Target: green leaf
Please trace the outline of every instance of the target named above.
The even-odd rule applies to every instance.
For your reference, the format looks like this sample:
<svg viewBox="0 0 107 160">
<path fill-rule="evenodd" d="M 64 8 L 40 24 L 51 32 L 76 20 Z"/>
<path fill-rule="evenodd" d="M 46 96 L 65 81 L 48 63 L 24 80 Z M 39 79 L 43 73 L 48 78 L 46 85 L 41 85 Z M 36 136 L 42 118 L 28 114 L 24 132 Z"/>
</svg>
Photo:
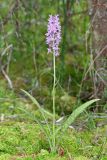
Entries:
<svg viewBox="0 0 107 160">
<path fill-rule="evenodd" d="M 22 89 L 21 89 L 32 101 L 35 105 L 36 103 L 36 106 L 40 109 L 38 110 L 42 113 L 41 114 L 45 121 L 47 127 L 50 135 L 49 135 L 50 137 L 52 133 L 47 121 L 47 119 L 44 113 L 48 113 L 49 115 L 48 111 L 45 111 L 40 105 L 36 99 L 26 91 Z"/>
<path fill-rule="evenodd" d="M 46 129 L 42 123 L 36 118 L 34 114 L 30 112 L 25 109 L 21 108 L 19 108 L 20 110 L 26 113 L 26 115 L 28 115 L 29 116 L 31 120 L 38 122 L 37 123 L 40 127 L 41 131 L 43 131 L 46 136 L 50 146 L 51 149 L 52 147 L 52 146 L 49 134 L 48 134 Z"/>
<path fill-rule="evenodd" d="M 21 89 L 32 101 L 39 109 L 42 113 L 45 113 L 51 117 L 53 117 L 53 114 L 52 114 L 41 107 L 37 100 L 31 95 L 26 91 L 22 89 Z"/>
<path fill-rule="evenodd" d="M 91 100 L 83 104 L 79 107 L 72 112 L 74 113 L 71 113 L 71 114 L 68 118 L 64 123 L 62 127 L 58 128 L 58 130 L 56 132 L 57 135 L 57 132 L 61 129 L 62 132 L 65 132 L 68 127 L 74 122 L 78 115 L 82 113 L 86 108 L 95 102 L 99 100 L 100 99 L 93 99 L 95 100 Z"/>
</svg>

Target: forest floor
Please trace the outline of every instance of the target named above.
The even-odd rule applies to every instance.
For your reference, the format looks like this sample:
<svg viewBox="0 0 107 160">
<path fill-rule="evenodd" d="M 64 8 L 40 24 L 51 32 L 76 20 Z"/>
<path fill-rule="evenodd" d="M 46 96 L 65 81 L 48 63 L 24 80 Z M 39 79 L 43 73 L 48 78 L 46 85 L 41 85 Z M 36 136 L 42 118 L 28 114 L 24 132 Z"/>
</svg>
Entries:
<svg viewBox="0 0 107 160">
<path fill-rule="evenodd" d="M 15 94 L 11 91 L 4 89 L 4 86 L 1 85 L 0 90 L 0 160 L 107 160 L 107 118 L 106 121 L 100 120 L 102 119 L 96 120 L 90 119 L 89 121 L 85 121 L 84 115 L 81 115 L 78 119 L 73 125 L 74 126 L 73 128 L 69 128 L 68 130 L 63 136 L 58 147 L 58 152 L 59 153 L 55 154 L 50 153 L 49 145 L 45 136 L 36 122 L 28 117 L 24 111 L 20 110 L 20 108 L 25 108 L 28 110 L 30 107 L 30 111 L 39 119 L 42 120 L 39 111 L 34 109 L 34 106 L 30 103 L 29 103 L 28 99 L 22 98 L 17 98 Z"/>
</svg>

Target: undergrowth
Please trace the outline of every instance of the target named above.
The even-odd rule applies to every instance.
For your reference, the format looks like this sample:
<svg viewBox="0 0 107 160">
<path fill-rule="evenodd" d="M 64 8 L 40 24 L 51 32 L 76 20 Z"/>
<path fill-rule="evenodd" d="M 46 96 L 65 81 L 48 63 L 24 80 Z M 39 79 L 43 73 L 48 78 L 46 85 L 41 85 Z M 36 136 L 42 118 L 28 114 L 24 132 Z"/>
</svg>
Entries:
<svg viewBox="0 0 107 160">
<path fill-rule="evenodd" d="M 68 129 L 68 130 L 64 135 L 58 147 L 59 149 L 57 154 L 54 154 L 50 153 L 50 149 L 47 141 L 45 136 L 43 132 L 41 132 L 40 127 L 35 123 L 37 122 L 33 121 L 26 116 L 20 109 L 19 111 L 19 107 L 24 108 L 31 112 L 42 121 L 41 115 L 40 114 L 36 107 L 29 102 L 26 98 L 17 98 L 17 96 L 13 91 L 13 93 L 7 89 L 3 90 L 3 86 L 2 88 L 1 86 L 2 94 L 0 101 L 0 120 L 2 120 L 0 123 L 0 160 L 22 160 L 20 159 L 27 160 L 49 160 L 47 159 L 56 160 L 69 160 L 70 158 L 74 160 L 97 160 L 99 157 L 99 160 L 106 160 L 107 158 L 107 152 L 106 154 L 107 146 L 107 140 L 106 136 L 107 130 L 107 125 L 100 127 L 92 126 L 90 128 L 89 122 L 87 122 L 85 129 L 80 127 L 83 122 L 83 119 L 84 115 L 81 115 L 73 125 L 75 125 L 73 126 L 79 125 L 73 129 Z M 55 117 L 58 119 L 58 115 Z M 50 117 L 48 120 L 51 121 Z M 58 139 L 61 137 L 57 137 Z M 94 120 L 93 123 L 95 123 Z"/>
</svg>

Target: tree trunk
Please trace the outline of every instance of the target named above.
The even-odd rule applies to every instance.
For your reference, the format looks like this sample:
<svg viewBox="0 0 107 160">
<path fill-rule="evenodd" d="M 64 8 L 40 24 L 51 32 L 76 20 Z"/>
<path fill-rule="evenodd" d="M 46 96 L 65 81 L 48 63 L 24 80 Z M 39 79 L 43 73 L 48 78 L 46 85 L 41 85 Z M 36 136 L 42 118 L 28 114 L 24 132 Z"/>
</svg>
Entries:
<svg viewBox="0 0 107 160">
<path fill-rule="evenodd" d="M 94 96 L 95 98 L 99 98 L 107 102 L 107 67 L 107 0 L 89 0 L 90 10 L 91 19 L 92 33 L 92 49 L 91 47 L 93 57 L 94 71 Z"/>
</svg>

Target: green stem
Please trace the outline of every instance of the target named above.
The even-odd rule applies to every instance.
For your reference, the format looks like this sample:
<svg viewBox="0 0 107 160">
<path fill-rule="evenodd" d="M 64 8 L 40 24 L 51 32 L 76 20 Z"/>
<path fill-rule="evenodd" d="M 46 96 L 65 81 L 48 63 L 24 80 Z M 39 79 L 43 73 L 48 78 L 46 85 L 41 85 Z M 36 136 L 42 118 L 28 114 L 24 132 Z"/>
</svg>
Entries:
<svg viewBox="0 0 107 160">
<path fill-rule="evenodd" d="M 55 61 L 55 56 L 53 53 L 53 65 L 54 75 L 53 88 L 53 151 L 55 151 L 56 144 L 55 140 L 56 142 L 55 131 L 55 88 L 56 78 L 56 74 Z"/>
</svg>

